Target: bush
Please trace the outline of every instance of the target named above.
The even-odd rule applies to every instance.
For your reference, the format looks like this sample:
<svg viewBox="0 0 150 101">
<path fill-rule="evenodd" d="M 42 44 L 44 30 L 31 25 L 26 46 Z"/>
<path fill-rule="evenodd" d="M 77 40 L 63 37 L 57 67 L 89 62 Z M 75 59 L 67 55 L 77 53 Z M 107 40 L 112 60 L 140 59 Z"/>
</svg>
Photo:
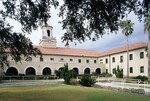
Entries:
<svg viewBox="0 0 150 101">
<path fill-rule="evenodd" d="M 70 85 L 78 85 L 78 83 L 77 79 L 72 79 L 74 78 L 70 79 Z"/>
<path fill-rule="evenodd" d="M 82 86 L 84 86 L 91 87 L 96 81 L 96 79 L 91 77 L 90 75 L 83 75 L 79 82 Z"/>
<path fill-rule="evenodd" d="M 100 74 L 100 77 L 112 77 L 112 74 L 108 73 L 104 73 Z"/>
<path fill-rule="evenodd" d="M 0 70 L 0 83 L 2 81 L 4 76 L 6 75 Z"/>
<path fill-rule="evenodd" d="M 140 79 L 142 81 L 147 81 L 148 79 L 148 77 L 139 75 L 140 76 L 132 77 L 135 79 Z"/>
</svg>

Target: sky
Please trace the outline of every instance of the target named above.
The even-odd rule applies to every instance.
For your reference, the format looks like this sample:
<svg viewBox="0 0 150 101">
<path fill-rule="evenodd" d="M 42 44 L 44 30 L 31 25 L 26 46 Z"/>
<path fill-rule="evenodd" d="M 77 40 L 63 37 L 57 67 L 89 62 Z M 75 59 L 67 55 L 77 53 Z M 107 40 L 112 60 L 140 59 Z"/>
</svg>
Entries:
<svg viewBox="0 0 150 101">
<path fill-rule="evenodd" d="M 81 44 L 79 43 L 78 42 L 76 46 L 74 43 L 68 43 L 70 44 L 70 48 L 74 48 L 87 49 L 101 51 L 101 52 L 107 50 L 123 46 L 127 45 L 126 44 L 126 38 L 122 33 L 120 29 L 117 33 L 118 34 L 112 33 L 104 35 L 102 36 L 104 37 L 97 39 L 99 40 L 92 42 L 94 41 L 88 40 Z M 148 38 L 147 33 L 144 33 L 144 26 L 143 22 L 139 22 L 139 21 L 135 15 L 134 14 L 130 14 L 128 18 L 129 19 L 131 19 L 134 24 L 134 30 L 133 34 L 129 36 L 129 44 L 130 44 L 138 42 L 147 42 L 148 40 Z M 63 31 L 60 23 L 58 22 L 62 20 L 62 19 L 58 17 L 59 9 L 54 9 L 52 6 L 51 11 L 51 17 L 48 22 L 49 25 L 52 26 L 53 26 L 53 36 L 56 37 L 57 41 L 57 47 L 64 47 L 65 45 L 65 43 L 62 43 L 61 37 L 63 36 L 64 30 Z M 31 39 L 31 40 L 34 45 L 38 45 L 39 43 L 39 41 L 42 37 L 42 31 L 40 26 L 37 30 L 33 31 L 30 35 L 28 34 L 26 34 L 27 37 Z M 12 26 L 14 26 L 14 29 L 16 32 L 20 32 L 21 30 L 21 25 L 17 22 L 13 20 L 7 19 L 9 23 L 11 23 Z M 60 2 L 60 6 L 62 3 L 63 2 Z"/>
</svg>

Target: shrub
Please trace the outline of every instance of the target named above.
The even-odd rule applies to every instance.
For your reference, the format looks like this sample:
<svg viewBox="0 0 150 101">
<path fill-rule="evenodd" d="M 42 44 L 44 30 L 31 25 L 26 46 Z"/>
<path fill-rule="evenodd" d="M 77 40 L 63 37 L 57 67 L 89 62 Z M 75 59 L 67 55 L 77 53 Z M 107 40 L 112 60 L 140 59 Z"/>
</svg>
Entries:
<svg viewBox="0 0 150 101">
<path fill-rule="evenodd" d="M 68 70 L 65 74 L 64 78 L 64 82 L 67 84 L 70 84 L 70 81 L 73 76 L 72 74 L 72 70 Z"/>
<path fill-rule="evenodd" d="M 115 70 L 115 74 L 117 78 L 123 78 L 123 69 L 120 69 L 118 65 L 116 70 L 116 67 Z"/>
<path fill-rule="evenodd" d="M 90 75 L 83 75 L 79 82 L 82 86 L 84 86 L 91 87 L 96 81 L 96 79 L 91 77 Z"/>
<path fill-rule="evenodd" d="M 140 76 L 132 77 L 135 79 L 140 79 L 142 81 L 147 81 L 148 79 L 148 77 L 139 75 Z"/>
<path fill-rule="evenodd" d="M 1 70 L 0 72 L 0 83 L 5 75 Z"/>
<path fill-rule="evenodd" d="M 100 74 L 100 77 L 112 77 L 112 74 L 108 73 L 104 73 Z"/>
<path fill-rule="evenodd" d="M 77 79 L 72 79 L 74 78 L 70 79 L 70 85 L 78 85 L 78 83 Z"/>
</svg>

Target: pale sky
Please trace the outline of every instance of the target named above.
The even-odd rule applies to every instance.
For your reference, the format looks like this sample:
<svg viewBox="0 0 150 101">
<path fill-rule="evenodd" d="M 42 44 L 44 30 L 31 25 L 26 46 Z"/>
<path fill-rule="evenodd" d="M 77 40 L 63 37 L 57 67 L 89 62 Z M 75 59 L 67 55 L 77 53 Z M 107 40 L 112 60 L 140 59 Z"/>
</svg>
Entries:
<svg viewBox="0 0 150 101">
<path fill-rule="evenodd" d="M 126 44 L 126 38 L 121 32 L 119 30 L 117 34 L 113 34 L 105 35 L 103 37 L 96 41 L 92 42 L 91 40 L 85 41 L 85 42 L 81 44 L 79 42 L 76 46 L 74 43 L 70 43 L 70 48 L 75 48 L 88 49 L 100 51 L 108 50 L 114 48 L 127 45 Z M 130 18 L 134 24 L 134 30 L 133 34 L 129 36 L 129 42 L 130 44 L 138 42 L 146 42 L 148 41 L 148 37 L 146 32 L 144 35 L 144 26 L 143 22 L 139 22 L 136 16 L 132 14 L 129 16 L 129 20 Z M 62 20 L 62 19 L 58 17 L 59 9 L 55 10 L 52 6 L 51 11 L 51 17 L 48 22 L 49 25 L 53 26 L 53 36 L 56 37 L 57 41 L 57 47 L 64 47 L 65 43 L 62 43 L 61 36 L 63 35 L 64 31 L 63 31 L 60 23 L 57 23 Z M 31 40 L 35 46 L 39 44 L 39 41 L 42 36 L 42 31 L 40 26 L 38 29 L 38 30 L 32 32 L 32 34 L 26 34 Z M 14 30 L 17 32 L 21 32 L 21 25 L 19 23 L 12 20 L 8 19 L 8 22 L 12 25 L 14 26 Z"/>
</svg>

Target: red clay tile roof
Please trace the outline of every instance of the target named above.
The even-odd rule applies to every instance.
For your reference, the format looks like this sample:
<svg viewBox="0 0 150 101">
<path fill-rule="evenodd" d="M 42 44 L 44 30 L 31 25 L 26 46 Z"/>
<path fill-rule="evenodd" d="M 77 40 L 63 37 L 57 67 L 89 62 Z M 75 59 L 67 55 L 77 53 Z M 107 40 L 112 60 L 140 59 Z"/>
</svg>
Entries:
<svg viewBox="0 0 150 101">
<path fill-rule="evenodd" d="M 39 46 L 33 46 L 35 47 L 39 49 L 40 49 L 40 50 L 42 54 L 57 55 L 72 56 L 78 56 L 93 57 L 98 57 L 105 56 L 118 53 L 125 52 L 127 51 L 127 46 L 125 46 L 117 48 L 112 49 L 107 51 L 101 52 L 100 52 L 93 50 L 78 49 L 72 48 L 63 48 L 59 47 L 55 48 L 47 48 Z M 135 49 L 139 49 L 147 46 L 147 44 L 143 42 L 138 42 L 140 43 L 131 44 L 129 45 L 129 49 L 130 51 Z"/>
<path fill-rule="evenodd" d="M 123 47 L 116 48 L 106 51 L 100 53 L 99 57 L 104 56 L 105 56 L 118 53 L 125 52 L 127 51 L 127 46 L 123 46 Z M 147 46 L 147 44 L 143 42 L 139 42 L 139 43 L 130 44 L 129 47 L 130 52 L 131 50 L 143 48 Z"/>
<path fill-rule="evenodd" d="M 100 53 L 100 52 L 93 50 L 78 49 L 72 48 L 59 48 L 61 47 L 53 48 L 47 48 L 39 46 L 33 46 L 35 47 L 39 49 L 40 49 L 40 50 L 42 54 L 57 55 L 73 56 L 78 56 L 93 57 L 98 57 Z"/>
</svg>

